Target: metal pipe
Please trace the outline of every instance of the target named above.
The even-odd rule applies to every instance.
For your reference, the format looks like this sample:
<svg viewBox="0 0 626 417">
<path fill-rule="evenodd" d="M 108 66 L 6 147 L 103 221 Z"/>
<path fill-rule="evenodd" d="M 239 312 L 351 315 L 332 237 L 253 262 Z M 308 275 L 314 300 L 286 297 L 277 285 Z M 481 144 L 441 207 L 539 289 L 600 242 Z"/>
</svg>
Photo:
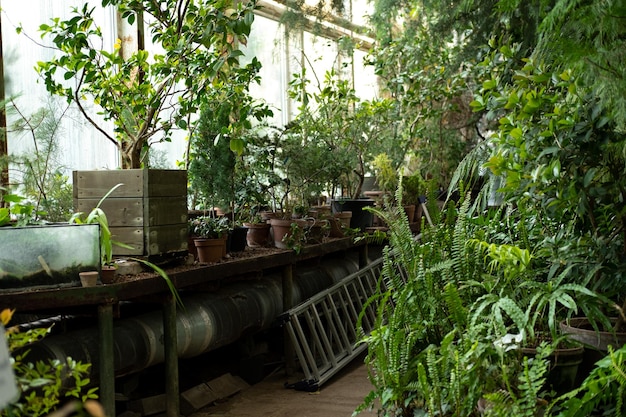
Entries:
<svg viewBox="0 0 626 417">
<path fill-rule="evenodd" d="M 182 294 L 184 310 L 178 310 L 175 319 L 178 358 L 194 357 L 236 341 L 242 337 L 269 328 L 283 311 L 282 275 L 280 271 L 253 281 L 243 281 L 223 287 L 219 292 L 207 293 Z M 113 367 L 116 377 L 136 372 L 165 361 L 163 321 L 163 311 L 154 311 L 134 317 L 117 320 L 113 327 Z M 93 363 L 90 376 L 93 380 L 99 371 L 96 364 L 99 360 L 99 336 L 97 328 L 89 328 L 47 337 L 32 347 L 31 354 L 37 358 L 42 357 L 64 360 L 68 357 L 78 361 Z M 292 301 L 296 304 L 327 288 L 358 269 L 358 261 L 351 252 L 344 257 L 327 259 L 315 266 L 302 267 L 298 264 L 294 271 Z"/>
</svg>

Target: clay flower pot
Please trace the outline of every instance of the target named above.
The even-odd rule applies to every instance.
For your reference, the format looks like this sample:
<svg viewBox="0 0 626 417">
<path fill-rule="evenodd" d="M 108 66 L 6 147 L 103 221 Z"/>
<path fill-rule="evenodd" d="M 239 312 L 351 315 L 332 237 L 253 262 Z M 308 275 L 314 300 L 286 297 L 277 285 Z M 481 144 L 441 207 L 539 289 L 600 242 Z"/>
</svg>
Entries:
<svg viewBox="0 0 626 417">
<path fill-rule="evenodd" d="M 248 228 L 246 239 L 247 245 L 250 247 L 264 247 L 268 245 L 270 232 L 270 225 L 267 223 L 245 223 L 244 226 Z"/>
<path fill-rule="evenodd" d="M 198 261 L 201 263 L 211 263 L 220 261 L 224 255 L 225 250 L 226 240 L 222 238 L 209 239 L 205 238 L 197 238 L 193 240 L 196 247 L 198 255 Z"/>
<path fill-rule="evenodd" d="M 270 219 L 270 224 L 273 232 L 274 244 L 275 247 L 283 249 L 288 249 L 287 245 L 283 241 L 284 237 L 288 234 L 291 229 L 291 224 L 296 220 L 278 219 Z"/>
<path fill-rule="evenodd" d="M 79 279 L 80 277 L 81 285 L 84 287 L 92 287 L 97 285 L 97 280 L 98 282 L 99 275 L 98 271 L 85 271 L 79 273 Z"/>
</svg>

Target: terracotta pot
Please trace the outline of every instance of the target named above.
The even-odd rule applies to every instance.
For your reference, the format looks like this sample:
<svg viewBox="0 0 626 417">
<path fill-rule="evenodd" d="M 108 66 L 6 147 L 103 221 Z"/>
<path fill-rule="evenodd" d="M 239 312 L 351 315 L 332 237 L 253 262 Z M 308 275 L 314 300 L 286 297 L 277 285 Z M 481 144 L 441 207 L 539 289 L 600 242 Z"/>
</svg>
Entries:
<svg viewBox="0 0 626 417">
<path fill-rule="evenodd" d="M 83 272 L 80 272 L 79 275 L 80 280 L 83 287 L 92 287 L 97 285 L 97 283 L 99 275 L 98 271 L 87 271 Z"/>
<path fill-rule="evenodd" d="M 372 213 L 363 209 L 366 207 L 370 207 L 375 206 L 376 201 L 371 199 L 347 199 L 342 200 L 333 200 L 331 203 L 332 211 L 335 213 L 340 212 L 351 211 L 352 215 L 349 228 L 358 228 L 364 231 L 368 227 L 373 226 L 373 213 Z"/>
<path fill-rule="evenodd" d="M 320 205 L 322 206 L 317 206 L 311 207 L 311 211 L 315 212 L 317 215 L 316 219 L 317 218 L 322 219 L 326 219 L 330 217 L 331 217 L 331 209 L 330 205 Z M 311 216 L 314 217 L 316 216 Z"/>
<path fill-rule="evenodd" d="M 339 220 L 339 222 L 345 227 L 349 229 L 352 216 L 352 212 L 350 211 L 344 211 L 342 212 L 337 212 L 333 214 L 334 217 Z"/>
<path fill-rule="evenodd" d="M 283 249 L 288 249 L 287 245 L 283 241 L 284 237 L 290 232 L 291 224 L 296 220 L 278 219 L 269 219 L 273 234 L 274 246 Z"/>
<path fill-rule="evenodd" d="M 201 263 L 206 263 L 217 262 L 222 259 L 225 249 L 226 240 L 222 238 L 212 239 L 197 238 L 193 240 L 197 249 L 198 255 L 198 261 Z"/>
<path fill-rule="evenodd" d="M 415 222 L 414 221 L 414 217 L 416 209 L 416 206 L 414 205 L 404 205 L 403 208 L 407 217 L 409 223 Z"/>
<path fill-rule="evenodd" d="M 315 219 L 315 221 L 310 221 L 307 227 L 307 243 L 314 244 L 318 244 L 322 243 L 329 233 L 328 220 L 319 220 Z"/>
<path fill-rule="evenodd" d="M 112 266 L 104 265 L 102 265 L 100 274 L 101 282 L 104 284 L 109 284 L 113 283 L 115 279 L 115 275 L 116 267 Z"/>
<path fill-rule="evenodd" d="M 269 241 L 270 229 L 270 225 L 266 223 L 245 223 L 244 226 L 247 227 L 246 242 L 249 247 L 264 247 L 268 245 Z"/>
</svg>

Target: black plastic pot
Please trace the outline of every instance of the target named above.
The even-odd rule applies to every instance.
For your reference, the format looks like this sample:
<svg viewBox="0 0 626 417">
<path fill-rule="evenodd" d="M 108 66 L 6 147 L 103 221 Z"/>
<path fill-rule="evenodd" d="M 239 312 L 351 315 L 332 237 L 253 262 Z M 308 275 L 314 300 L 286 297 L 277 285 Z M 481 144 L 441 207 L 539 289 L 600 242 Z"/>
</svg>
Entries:
<svg viewBox="0 0 626 417">
<path fill-rule="evenodd" d="M 240 252 L 245 250 L 246 246 L 246 241 L 248 229 L 247 227 L 239 226 L 230 231 L 229 232 L 227 242 L 227 252 Z"/>
<path fill-rule="evenodd" d="M 375 200 L 369 199 L 341 199 L 339 200 L 333 200 L 331 203 L 332 212 L 334 213 L 346 211 L 352 211 L 352 216 L 350 222 L 350 228 L 358 228 L 364 231 L 367 228 L 373 226 L 373 215 L 371 212 L 363 210 L 364 208 L 369 206 L 373 207 L 375 204 Z"/>
</svg>

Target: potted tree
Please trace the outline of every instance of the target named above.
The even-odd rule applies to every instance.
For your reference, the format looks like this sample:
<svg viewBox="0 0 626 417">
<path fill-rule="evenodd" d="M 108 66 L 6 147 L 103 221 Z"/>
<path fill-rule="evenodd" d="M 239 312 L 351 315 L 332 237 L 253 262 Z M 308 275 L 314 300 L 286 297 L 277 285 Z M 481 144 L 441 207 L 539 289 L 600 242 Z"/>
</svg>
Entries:
<svg viewBox="0 0 626 417">
<path fill-rule="evenodd" d="M 206 91 L 210 90 L 214 81 L 225 76 L 225 70 L 237 63 L 237 45 L 245 44 L 253 19 L 254 3 L 240 3 L 234 8 L 228 4 L 210 0 L 189 3 L 189 7 L 179 9 L 177 3 L 162 4 L 139 0 L 104 0 L 101 5 L 115 7 L 120 17 L 127 23 L 138 27 L 137 33 L 143 33 L 144 17 L 152 22 L 149 26 L 151 37 L 163 52 L 153 54 L 141 47 L 131 52 L 119 39 L 112 50 L 103 49 L 105 37 L 92 18 L 93 7 L 87 3 L 75 9 L 67 19 L 52 19 L 50 24 L 41 25 L 42 36 L 51 39 L 57 53 L 51 60 L 39 63 L 37 69 L 48 91 L 75 103 L 81 113 L 119 150 L 123 167 L 131 172 L 103 171 L 86 171 L 74 173 L 75 200 L 84 200 L 77 209 L 82 212 L 93 208 L 103 193 L 116 183 L 126 183 L 126 188 L 115 193 L 107 200 L 107 204 L 115 204 L 114 199 L 137 199 L 132 201 L 117 201 L 118 205 L 137 208 L 132 217 L 120 218 L 114 207 L 105 207 L 112 227 L 127 227 L 117 232 L 133 237 L 139 229 L 141 238 L 129 245 L 134 247 L 131 254 L 150 255 L 186 250 L 186 172 L 174 170 L 159 173 L 141 172 L 147 165 L 145 158 L 151 142 L 169 140 L 174 129 L 194 130 L 194 118 Z M 113 122 L 113 133 L 100 123 L 85 103 L 85 99 L 91 99 L 106 122 Z M 158 193 L 154 202 L 149 194 L 154 191 Z M 220 27 L 219 31 L 207 31 L 212 27 Z M 143 46 L 143 38 L 136 41 Z M 69 33 L 83 36 L 65 36 Z"/>
</svg>

